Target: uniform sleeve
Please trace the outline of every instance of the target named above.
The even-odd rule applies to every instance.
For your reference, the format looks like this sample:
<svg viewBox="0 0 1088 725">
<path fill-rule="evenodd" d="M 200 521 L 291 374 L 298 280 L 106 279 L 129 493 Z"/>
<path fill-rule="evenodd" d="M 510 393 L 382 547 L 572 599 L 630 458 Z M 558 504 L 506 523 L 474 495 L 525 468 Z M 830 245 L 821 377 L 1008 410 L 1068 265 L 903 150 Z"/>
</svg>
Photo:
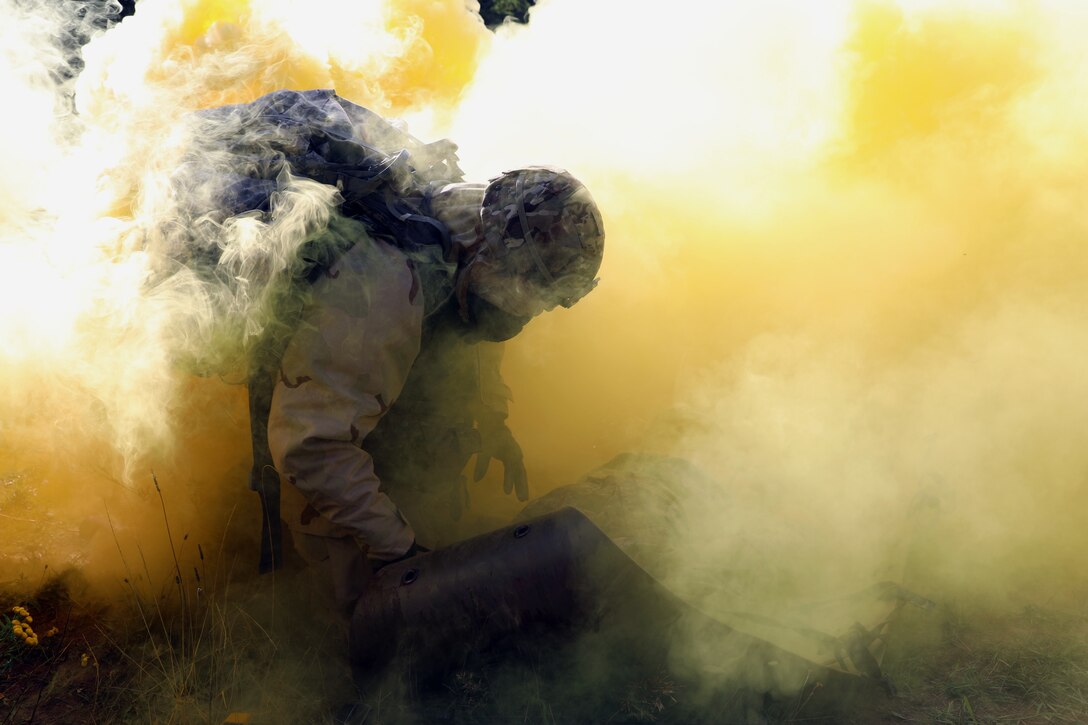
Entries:
<svg viewBox="0 0 1088 725">
<path fill-rule="evenodd" d="M 313 508 L 331 523 L 350 531 L 368 545 L 370 557 L 389 560 L 403 554 L 413 542 L 414 532 L 388 496 L 382 492 L 371 456 L 365 451 L 365 439 L 398 396 L 419 350 L 422 309 L 419 281 L 401 254 L 389 246 L 368 241 L 353 248 L 314 285 L 312 305 L 285 350 L 274 391 L 269 416 L 269 444 L 275 465 L 286 480 L 298 488 Z"/>
<path fill-rule="evenodd" d="M 498 413 L 504 420 L 508 413 L 509 403 L 512 399 L 511 391 L 504 381 L 501 374 L 501 365 L 504 354 L 505 346 L 502 342 L 481 342 L 476 345 L 478 370 L 481 413 Z"/>
</svg>

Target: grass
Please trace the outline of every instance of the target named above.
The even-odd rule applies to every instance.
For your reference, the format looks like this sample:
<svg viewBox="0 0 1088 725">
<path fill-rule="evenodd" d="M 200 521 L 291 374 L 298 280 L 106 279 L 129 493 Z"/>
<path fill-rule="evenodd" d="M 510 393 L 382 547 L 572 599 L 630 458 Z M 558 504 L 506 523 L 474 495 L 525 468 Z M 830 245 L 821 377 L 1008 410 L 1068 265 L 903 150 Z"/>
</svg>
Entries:
<svg viewBox="0 0 1088 725">
<path fill-rule="evenodd" d="M 353 697 L 337 630 L 313 619 L 297 620 L 307 605 L 284 602 L 282 626 L 268 623 L 269 599 L 258 589 L 210 587 L 197 596 L 194 576 L 183 607 L 174 580 L 153 596 L 142 576 L 131 582 L 126 600 L 108 610 L 81 598 L 79 577 L 71 574 L 53 578 L 29 596 L 0 595 L 6 625 L 0 632 L 0 724 L 70 722 L 222 723 L 230 712 L 255 712 L 254 723 L 333 722 L 334 706 Z M 1004 614 L 965 606 L 948 606 L 933 612 L 906 610 L 891 635 L 885 669 L 901 693 L 889 699 L 875 685 L 815 677 L 799 692 L 776 701 L 747 697 L 745 721 L 768 723 L 946 723 L 950 725 L 1088 723 L 1088 619 L 1075 614 L 1034 608 Z M 423 709 L 408 707 L 391 691 L 372 693 L 369 723 L 406 722 L 423 713 L 451 723 L 488 723 L 500 712 L 507 722 L 554 723 L 567 721 L 571 699 L 560 680 L 526 666 L 518 670 L 465 670 L 452 673 Z M 666 671 L 617 683 L 614 692 L 601 694 L 601 723 L 699 722 L 701 693 Z M 30 648 L 11 631 L 11 606 L 26 606 L 39 633 L 56 626 L 59 633 Z M 281 589 L 297 592 L 307 587 L 281 582 Z"/>
<path fill-rule="evenodd" d="M 320 605 L 309 571 L 291 570 L 268 577 L 236 572 L 234 566 L 206 557 L 204 547 L 174 537 L 164 502 L 162 532 L 170 539 L 172 572 L 155 582 L 141 550 L 117 550 L 128 574 L 119 583 L 123 596 L 107 605 L 94 600 L 76 572 L 50 576 L 37 586 L 0 591 L 0 724 L 71 722 L 112 723 L 221 723 L 233 712 L 254 713 L 253 724 L 334 722 L 337 705 L 358 699 L 347 666 L 343 631 Z M 497 722 L 562 723 L 587 710 L 599 714 L 595 721 L 614 723 L 668 723 L 713 722 L 725 712 L 735 713 L 735 721 L 771 724 L 832 723 L 855 725 L 910 722 L 979 725 L 986 723 L 1088 723 L 1088 614 L 1032 606 L 1013 612 L 953 602 L 930 612 L 906 607 L 890 632 L 884 669 L 900 693 L 889 699 L 876 684 L 814 671 L 798 692 L 777 697 L 681 678 L 664 667 L 628 668 L 578 643 L 558 663 L 532 651 L 515 663 L 494 661 L 448 674 L 438 690 L 424 693 L 396 684 L 364 694 L 369 724 L 436 721 L 467 724 Z M 13 622 L 26 620 L 29 612 L 37 641 L 31 645 Z M 588 684 L 578 674 L 595 669 L 608 675 Z"/>
<path fill-rule="evenodd" d="M 166 577 L 153 575 L 139 544 L 132 551 L 116 545 L 126 575 L 118 582 L 118 595 L 108 602 L 97 601 L 87 585 L 75 571 L 51 577 L 36 589 L 20 583 L 0 592 L 0 646 L 0 725 L 41 722 L 142 723 L 221 723 L 233 712 L 256 714 L 255 723 L 321 722 L 329 717 L 329 705 L 350 689 L 350 675 L 340 663 L 344 653 L 330 651 L 344 640 L 307 596 L 313 587 L 290 579 L 306 573 L 260 578 L 254 572 L 240 574 L 218 557 L 211 562 L 202 546 L 174 536 L 158 481 L 154 481 L 162 506 L 162 533 L 169 538 L 172 570 Z M 31 645 L 12 624 L 13 617 L 25 620 L 21 607 L 31 611 L 38 641 Z M 52 638 L 43 636 L 53 626 L 58 629 Z M 219 542 L 217 552 L 228 549 L 224 542 Z"/>
<path fill-rule="evenodd" d="M 65 712 L 93 707 L 100 693 L 100 680 L 95 647 L 83 634 L 98 612 L 78 609 L 68 597 L 71 576 L 53 577 L 29 597 L 0 596 L 0 605 L 4 613 L 0 618 L 0 724 L 33 721 L 37 718 L 47 721 L 59 721 L 51 717 L 59 694 L 70 703 Z M 16 634 L 15 620 L 26 623 L 30 619 L 38 641 Z"/>
<path fill-rule="evenodd" d="M 86 597 L 75 576 L 51 581 L 49 587 L 72 621 L 54 637 L 32 648 L 16 638 L 9 625 L 0 635 L 0 725 L 37 722 L 153 723 L 222 723 L 231 712 L 255 713 L 257 723 L 322 722 L 331 716 L 332 704 L 350 697 L 350 677 L 344 666 L 342 653 L 330 651 L 342 638 L 313 615 L 296 627 L 286 620 L 281 626 L 272 627 L 268 592 L 259 587 L 239 585 L 236 592 L 225 588 L 179 602 L 175 590 L 150 596 L 141 577 L 129 580 L 126 599 L 104 608 Z M 0 594 L 0 603 L 7 609 L 21 601 L 34 613 L 34 622 L 51 621 L 43 590 L 30 595 Z"/>
<path fill-rule="evenodd" d="M 1016 612 L 996 612 L 981 606 L 952 605 L 929 615 L 906 611 L 889 641 L 889 655 L 884 667 L 900 689 L 899 697 L 884 704 L 868 702 L 864 712 L 883 715 L 880 722 L 931 722 L 958 725 L 981 725 L 985 723 L 1088 723 L 1088 618 L 1074 614 L 1029 607 Z"/>
</svg>

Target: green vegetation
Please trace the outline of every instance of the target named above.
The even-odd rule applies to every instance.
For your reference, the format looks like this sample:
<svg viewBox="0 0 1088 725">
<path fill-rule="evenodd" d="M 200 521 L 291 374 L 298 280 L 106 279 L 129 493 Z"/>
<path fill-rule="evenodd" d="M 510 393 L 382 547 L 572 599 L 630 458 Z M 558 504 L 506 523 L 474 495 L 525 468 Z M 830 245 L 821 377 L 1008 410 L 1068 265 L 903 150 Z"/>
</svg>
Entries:
<svg viewBox="0 0 1088 725">
<path fill-rule="evenodd" d="M 534 5 L 534 0 L 480 0 L 480 13 L 488 27 L 495 27 L 500 25 L 508 16 L 517 22 L 523 23 L 528 22 L 529 9 Z"/>
</svg>

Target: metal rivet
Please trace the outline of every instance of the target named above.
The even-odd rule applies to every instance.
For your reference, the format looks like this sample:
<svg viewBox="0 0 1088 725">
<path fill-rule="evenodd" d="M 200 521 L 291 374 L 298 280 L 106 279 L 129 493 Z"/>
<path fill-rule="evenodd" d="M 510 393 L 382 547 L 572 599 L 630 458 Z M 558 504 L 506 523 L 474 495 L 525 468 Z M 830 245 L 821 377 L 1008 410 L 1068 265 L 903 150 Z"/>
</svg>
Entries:
<svg viewBox="0 0 1088 725">
<path fill-rule="evenodd" d="M 528 524 L 523 524 L 515 528 L 514 533 L 514 538 L 522 538 L 528 534 L 531 528 Z"/>
<path fill-rule="evenodd" d="M 402 576 L 401 581 L 402 585 L 409 585 L 416 581 L 418 577 L 419 571 L 413 568 L 406 571 Z"/>
</svg>

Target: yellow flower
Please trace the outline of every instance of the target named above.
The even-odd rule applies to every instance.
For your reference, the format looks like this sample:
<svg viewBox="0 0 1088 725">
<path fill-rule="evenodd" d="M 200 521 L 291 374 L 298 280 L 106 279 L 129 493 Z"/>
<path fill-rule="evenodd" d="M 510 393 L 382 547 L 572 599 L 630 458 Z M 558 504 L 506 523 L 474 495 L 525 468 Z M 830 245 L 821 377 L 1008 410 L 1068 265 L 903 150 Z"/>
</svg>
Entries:
<svg viewBox="0 0 1088 725">
<path fill-rule="evenodd" d="M 36 646 L 39 642 L 38 638 L 36 636 L 32 637 L 28 637 L 25 641 L 27 645 L 32 646 Z"/>
<path fill-rule="evenodd" d="M 27 613 L 25 614 L 24 615 L 26 624 L 27 623 L 31 623 L 33 622 L 33 618 Z"/>
<path fill-rule="evenodd" d="M 89 658 L 87 653 L 83 653 L 80 658 L 80 667 L 86 667 L 89 662 Z"/>
<path fill-rule="evenodd" d="M 45 634 L 46 638 L 55 636 L 59 632 L 58 628 L 54 626 L 49 629 Z"/>
</svg>

